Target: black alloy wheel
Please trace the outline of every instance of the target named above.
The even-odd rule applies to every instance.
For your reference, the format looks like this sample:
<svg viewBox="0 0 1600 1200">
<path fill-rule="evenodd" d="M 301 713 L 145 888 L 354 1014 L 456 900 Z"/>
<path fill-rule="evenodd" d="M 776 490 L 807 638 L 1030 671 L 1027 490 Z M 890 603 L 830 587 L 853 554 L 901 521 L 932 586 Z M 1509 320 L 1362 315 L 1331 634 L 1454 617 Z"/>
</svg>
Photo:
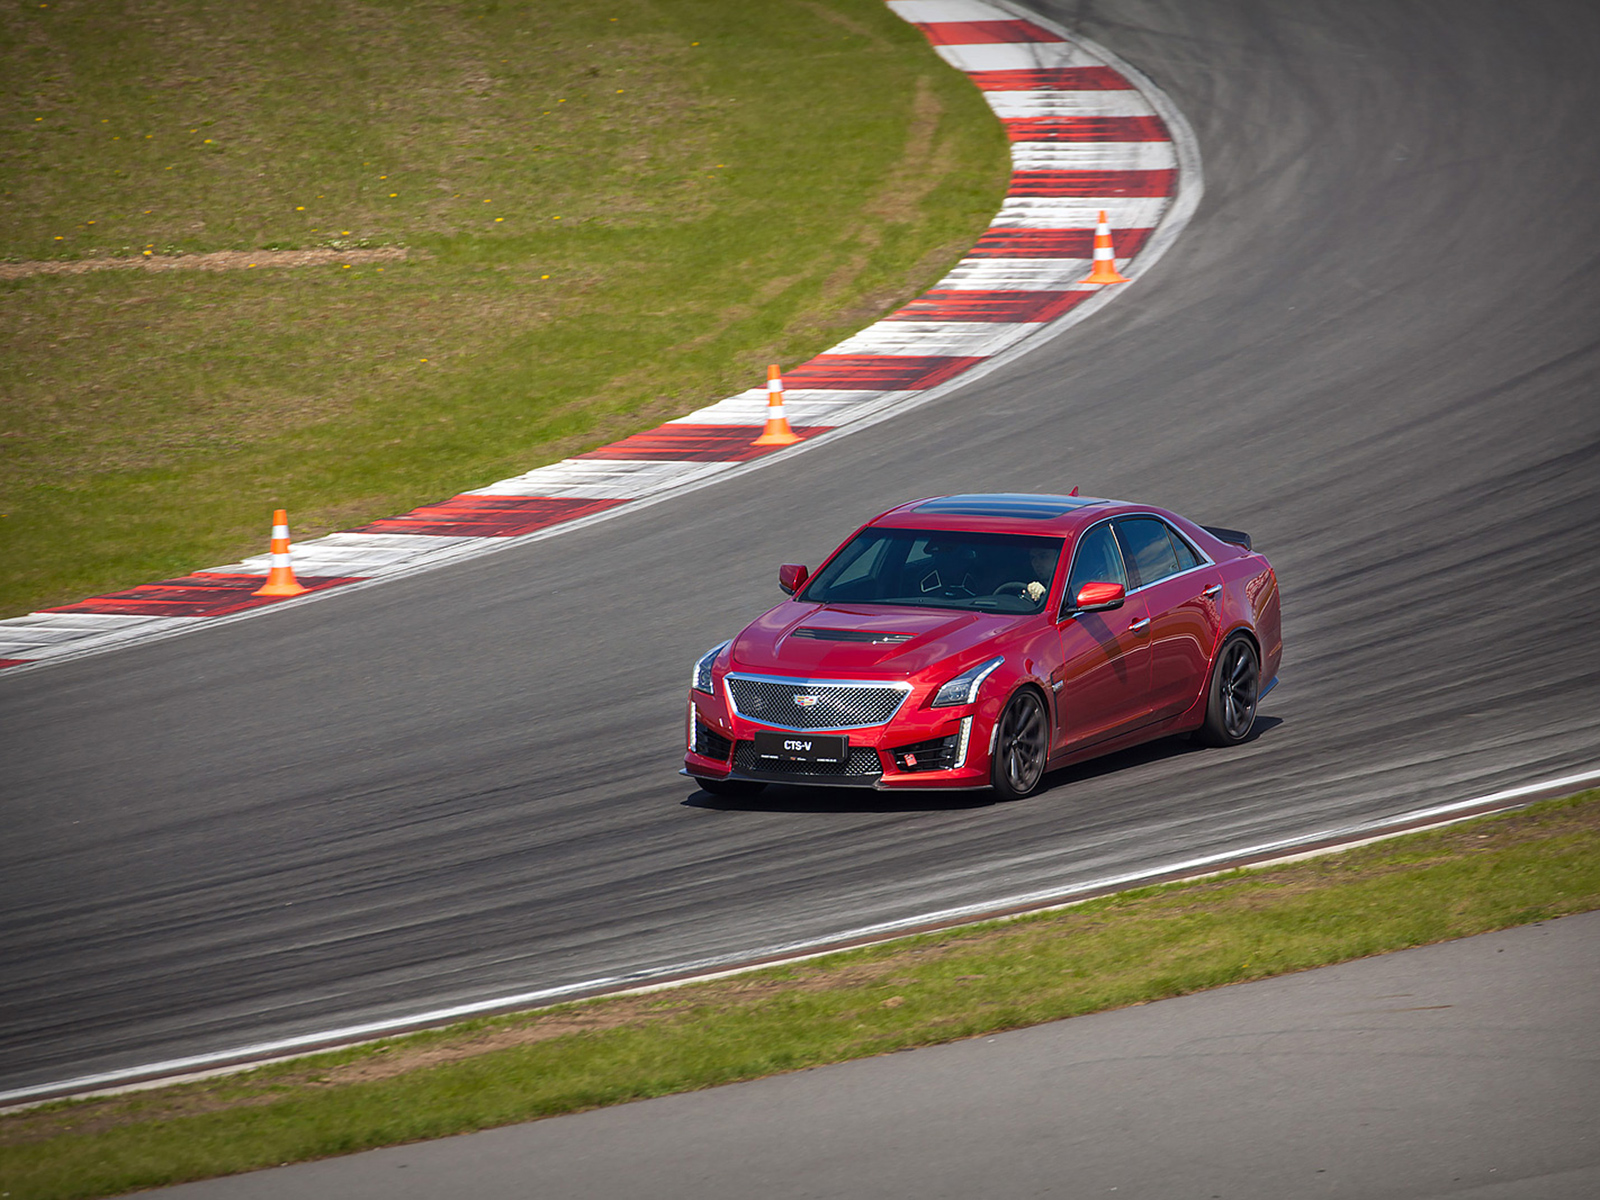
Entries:
<svg viewBox="0 0 1600 1200">
<path fill-rule="evenodd" d="M 1209 687 L 1206 720 L 1199 733 L 1201 741 L 1213 746 L 1230 746 L 1240 744 L 1249 736 L 1254 724 L 1259 696 L 1260 676 L 1259 660 L 1253 643 L 1244 635 L 1236 635 L 1225 644 L 1218 658 Z"/>
<path fill-rule="evenodd" d="M 1025 797 L 1037 789 L 1044 776 L 1048 749 L 1048 719 L 1038 694 L 1031 689 L 1022 689 L 1012 696 L 1000 719 L 991 770 L 991 784 L 1002 799 L 1010 800 Z"/>
</svg>

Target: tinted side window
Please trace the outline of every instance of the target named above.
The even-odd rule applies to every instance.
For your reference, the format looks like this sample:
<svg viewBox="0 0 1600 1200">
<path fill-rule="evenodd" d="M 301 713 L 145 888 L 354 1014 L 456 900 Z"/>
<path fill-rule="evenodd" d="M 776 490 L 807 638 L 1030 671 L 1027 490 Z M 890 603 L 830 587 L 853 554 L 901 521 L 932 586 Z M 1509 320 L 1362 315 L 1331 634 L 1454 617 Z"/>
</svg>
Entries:
<svg viewBox="0 0 1600 1200">
<path fill-rule="evenodd" d="M 1119 520 L 1114 523 L 1134 587 L 1146 586 L 1179 571 L 1178 561 L 1165 523 L 1154 517 L 1136 517 Z"/>
<path fill-rule="evenodd" d="M 1063 612 L 1069 611 L 1080 588 L 1087 582 L 1113 582 L 1128 587 L 1128 581 L 1121 555 L 1109 524 L 1102 524 L 1092 529 L 1080 540 L 1075 553 L 1066 593 L 1063 600 Z"/>
<path fill-rule="evenodd" d="M 1169 526 L 1168 530 L 1177 558 L 1180 570 L 1188 570 L 1201 565 L 1201 559 L 1183 536 L 1179 534 Z"/>
</svg>

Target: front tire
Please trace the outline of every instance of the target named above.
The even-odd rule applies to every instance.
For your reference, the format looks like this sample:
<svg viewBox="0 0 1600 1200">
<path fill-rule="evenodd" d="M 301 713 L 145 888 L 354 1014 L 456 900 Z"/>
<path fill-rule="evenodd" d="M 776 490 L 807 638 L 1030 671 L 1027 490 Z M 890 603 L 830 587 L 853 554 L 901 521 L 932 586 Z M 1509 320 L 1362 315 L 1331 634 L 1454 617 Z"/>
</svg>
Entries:
<svg viewBox="0 0 1600 1200">
<path fill-rule="evenodd" d="M 1236 635 L 1225 643 L 1217 659 L 1208 688 L 1208 697 L 1205 721 L 1196 735 L 1198 741 L 1214 747 L 1237 746 L 1247 739 L 1253 727 L 1259 696 L 1260 674 L 1259 659 L 1253 643 L 1244 635 Z"/>
<path fill-rule="evenodd" d="M 1004 800 L 1019 799 L 1034 793 L 1043 779 L 1048 749 L 1048 721 L 1043 704 L 1036 692 L 1025 688 L 1012 696 L 1000 718 L 991 767 L 991 787 Z"/>
</svg>

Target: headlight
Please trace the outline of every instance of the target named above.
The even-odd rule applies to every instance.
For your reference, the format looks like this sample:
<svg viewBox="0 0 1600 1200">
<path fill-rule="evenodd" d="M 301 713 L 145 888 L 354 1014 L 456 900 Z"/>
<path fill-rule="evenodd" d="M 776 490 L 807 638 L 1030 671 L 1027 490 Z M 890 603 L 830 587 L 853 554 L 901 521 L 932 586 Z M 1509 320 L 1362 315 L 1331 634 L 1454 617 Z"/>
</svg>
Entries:
<svg viewBox="0 0 1600 1200">
<path fill-rule="evenodd" d="M 975 702 L 980 686 L 985 678 L 1004 662 L 1003 657 L 996 657 L 971 668 L 945 683 L 938 691 L 931 702 L 931 707 L 942 707 L 962 705 Z"/>
<path fill-rule="evenodd" d="M 731 644 L 731 640 L 722 643 L 710 650 L 697 661 L 693 671 L 691 685 L 694 690 L 710 694 L 713 687 L 713 669 L 717 657 Z"/>
</svg>

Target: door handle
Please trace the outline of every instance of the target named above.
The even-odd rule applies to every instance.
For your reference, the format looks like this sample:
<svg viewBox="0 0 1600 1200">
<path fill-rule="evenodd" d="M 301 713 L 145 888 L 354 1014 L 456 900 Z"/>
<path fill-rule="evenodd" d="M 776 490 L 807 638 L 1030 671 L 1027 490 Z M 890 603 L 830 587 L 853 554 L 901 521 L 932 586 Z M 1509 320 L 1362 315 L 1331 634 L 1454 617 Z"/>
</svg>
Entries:
<svg viewBox="0 0 1600 1200">
<path fill-rule="evenodd" d="M 1222 592 L 1222 585 L 1218 583 L 1206 587 L 1203 592 L 1204 596 L 1210 599 L 1214 599 Z"/>
<path fill-rule="evenodd" d="M 1147 617 L 1136 620 L 1129 625 L 1128 630 L 1130 633 L 1141 634 L 1145 632 L 1150 624 L 1150 618 Z"/>
</svg>

